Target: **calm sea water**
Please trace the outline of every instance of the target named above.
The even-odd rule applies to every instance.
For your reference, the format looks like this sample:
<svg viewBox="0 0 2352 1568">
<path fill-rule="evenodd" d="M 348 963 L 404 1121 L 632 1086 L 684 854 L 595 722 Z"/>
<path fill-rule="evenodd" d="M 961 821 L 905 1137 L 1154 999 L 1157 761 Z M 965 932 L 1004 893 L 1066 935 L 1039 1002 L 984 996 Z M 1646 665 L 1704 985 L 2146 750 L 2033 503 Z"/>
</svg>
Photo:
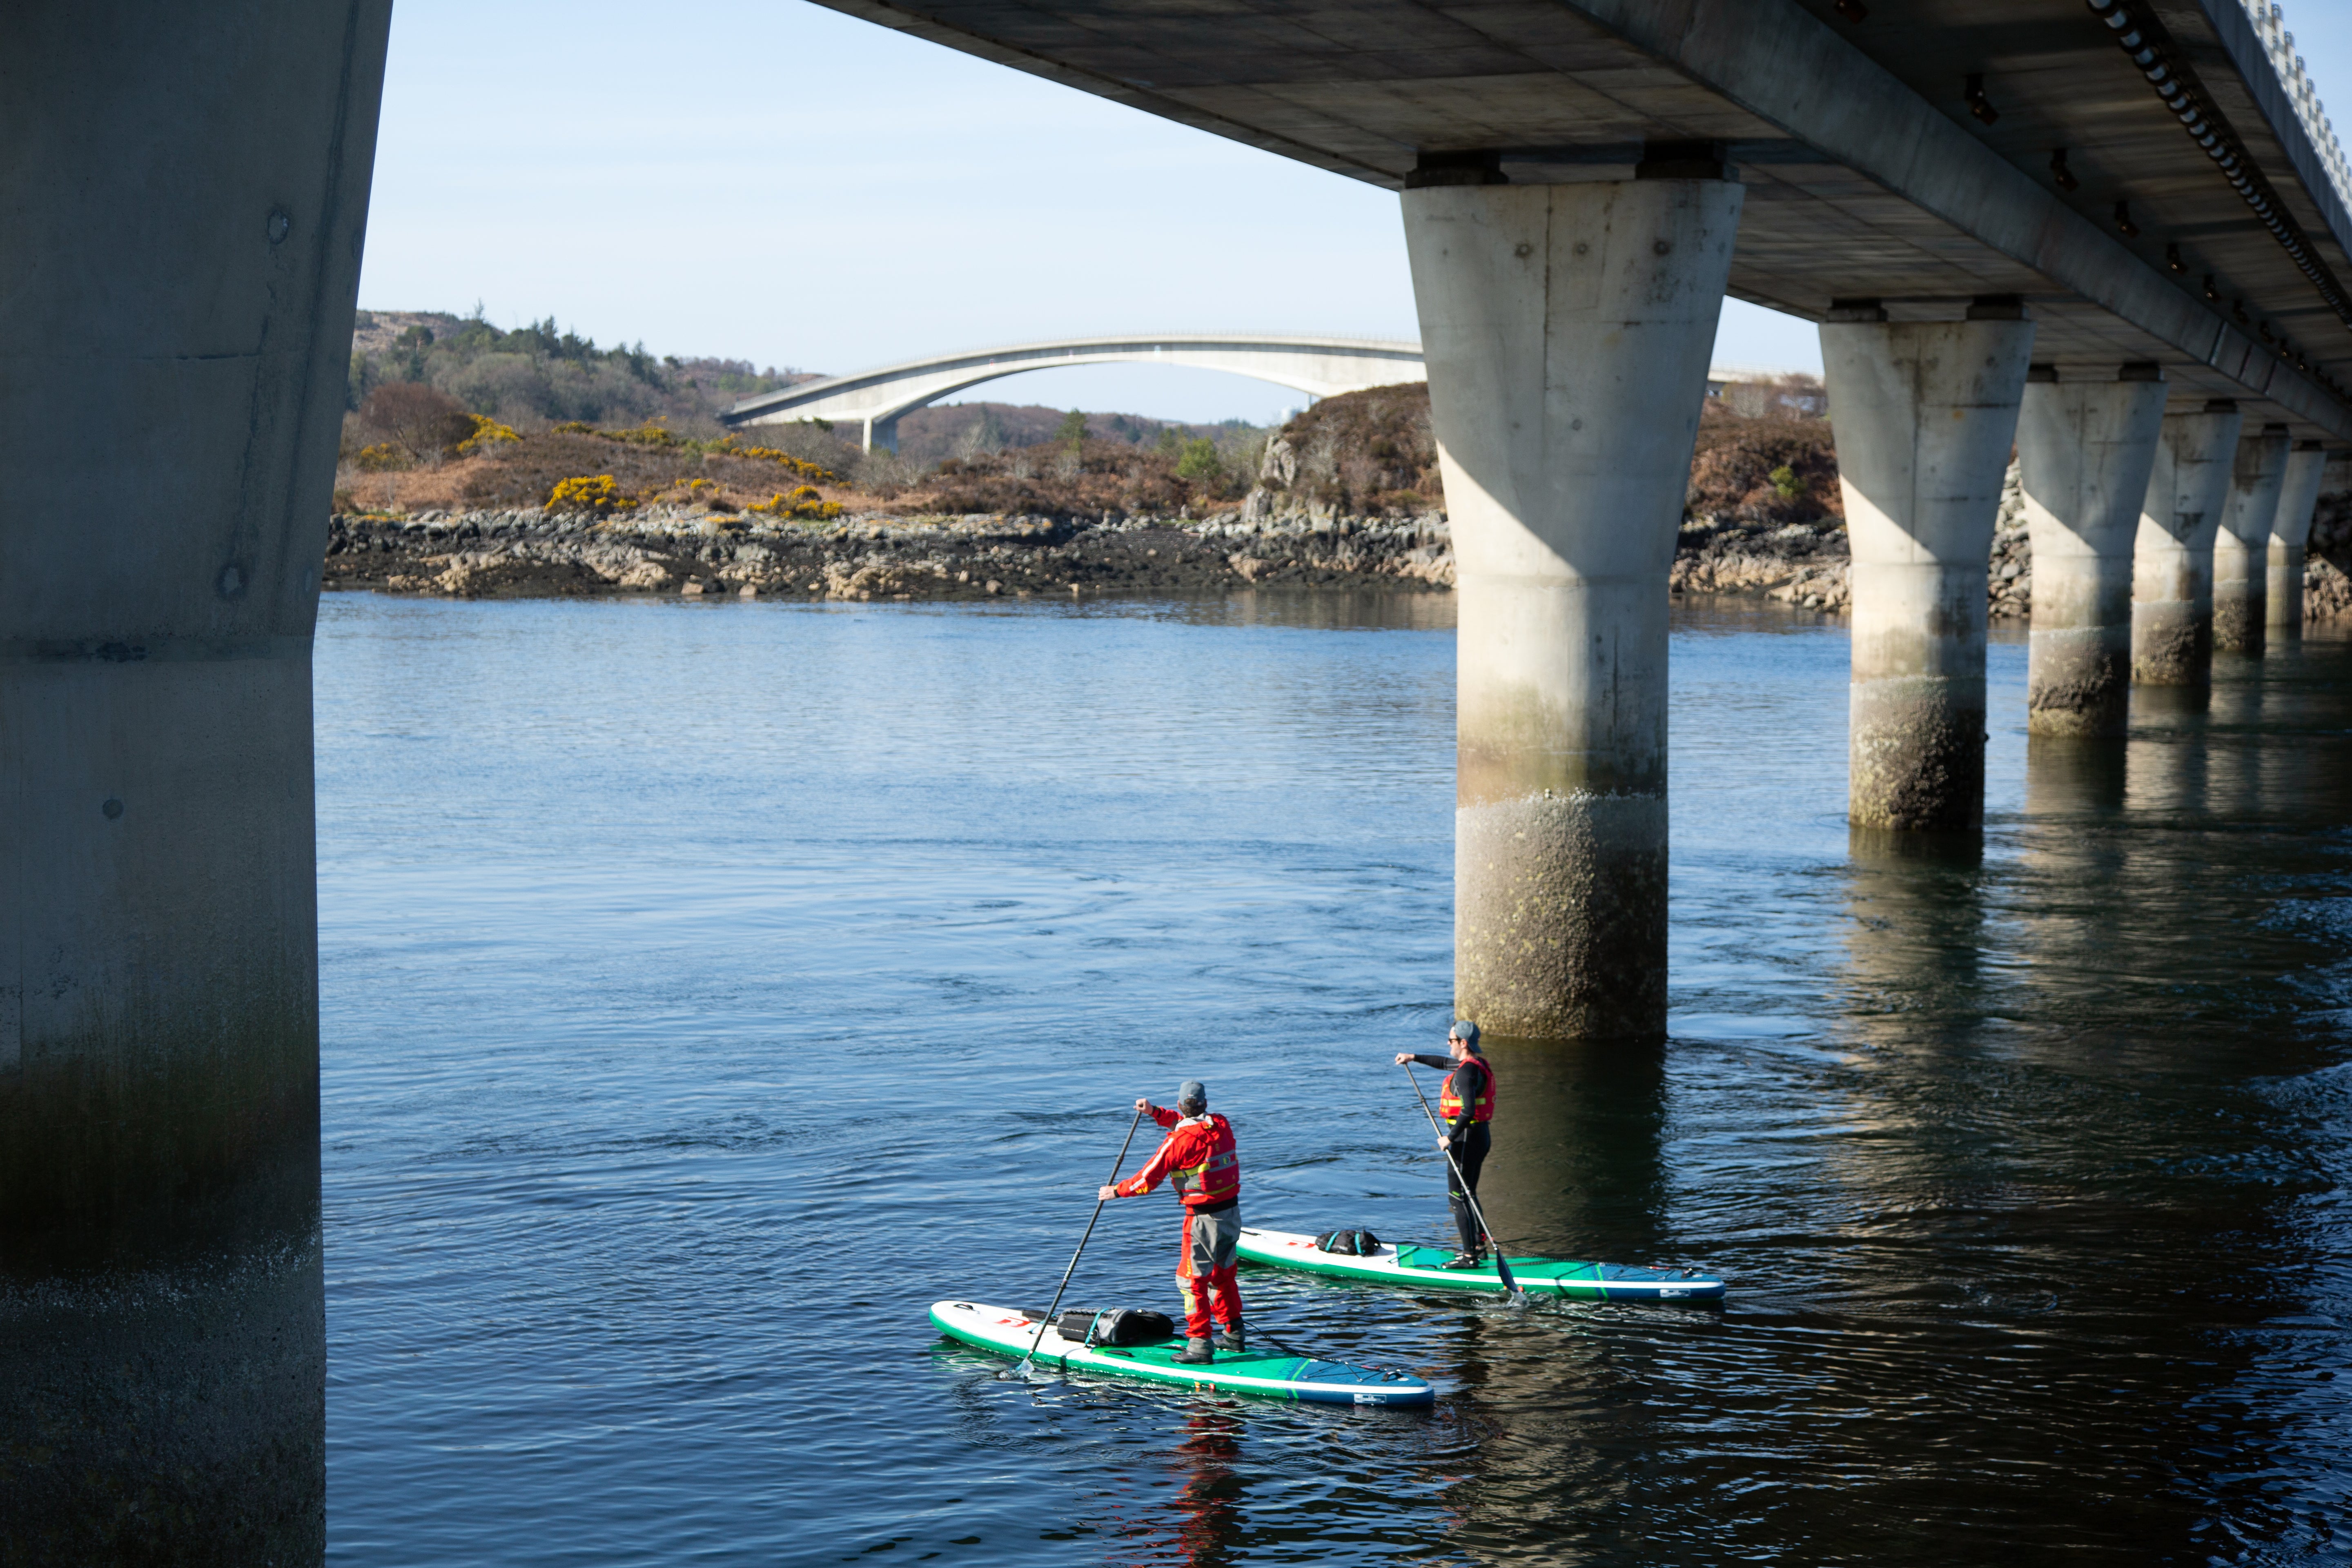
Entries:
<svg viewBox="0 0 2352 1568">
<path fill-rule="evenodd" d="M 2145 706 L 2128 748 L 2027 746 L 2021 644 L 1995 646 L 1989 822 L 1980 857 L 1883 857 L 1843 826 L 1845 634 L 1793 616 L 1684 611 L 1674 633 L 1674 1038 L 1664 1050 L 1498 1050 L 1507 1100 L 1486 1184 L 1495 1227 L 1533 1249 L 1700 1266 L 1732 1281 L 1723 1308 L 1478 1305 L 1245 1274 L 1251 1318 L 1282 1336 L 1438 1380 L 1434 1412 L 1324 1412 L 1081 1383 L 1026 1385 L 929 1329 L 934 1299 L 1040 1303 L 1052 1290 L 1140 1095 L 1199 1076 L 1239 1130 L 1252 1224 L 1445 1236 L 1438 1167 L 1392 1051 L 1439 1048 L 1449 998 L 1452 638 L 1444 598 L 983 606 L 426 603 L 339 595 L 323 607 L 318 677 L 332 1559 L 338 1563 L 2304 1563 L 2352 1553 L 2347 1166 L 2352 1166 L 2352 646 L 2326 640 L 2222 668 L 2209 710 Z M 1174 1205 L 1165 1195 L 1108 1210 L 1070 1302 L 1173 1308 Z"/>
</svg>

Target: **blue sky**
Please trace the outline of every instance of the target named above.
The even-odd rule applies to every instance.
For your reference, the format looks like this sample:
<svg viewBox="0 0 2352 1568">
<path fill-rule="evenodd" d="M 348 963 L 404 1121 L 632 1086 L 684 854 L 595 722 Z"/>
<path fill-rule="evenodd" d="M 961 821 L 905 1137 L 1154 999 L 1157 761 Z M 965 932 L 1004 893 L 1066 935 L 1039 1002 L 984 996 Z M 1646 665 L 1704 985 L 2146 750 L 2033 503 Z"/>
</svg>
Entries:
<svg viewBox="0 0 2352 1568">
<path fill-rule="evenodd" d="M 394 16 L 361 303 L 375 309 L 484 309 L 501 325 L 548 316 L 598 340 L 835 372 L 958 347 L 1096 331 L 1251 329 L 1417 337 L 1395 196 L 793 0 L 667 0 L 663 5 L 399 0 Z M 1297 395 L 1236 377 L 1140 365 L 1032 374 L 968 395 L 1197 420 L 1278 417 Z M 1719 362 L 1816 369 L 1819 353 L 1810 325 L 1729 300 L 1716 354 Z M 2352 2 L 2304 0 L 2288 5 L 2289 27 L 2331 102 L 2352 108 Z"/>
</svg>

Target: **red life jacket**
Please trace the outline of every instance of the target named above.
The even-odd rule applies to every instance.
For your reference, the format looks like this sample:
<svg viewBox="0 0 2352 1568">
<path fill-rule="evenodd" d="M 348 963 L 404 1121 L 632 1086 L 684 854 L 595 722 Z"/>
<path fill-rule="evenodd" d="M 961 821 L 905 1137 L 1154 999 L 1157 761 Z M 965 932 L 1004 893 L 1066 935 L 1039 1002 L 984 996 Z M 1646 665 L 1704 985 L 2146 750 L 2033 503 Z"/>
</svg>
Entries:
<svg viewBox="0 0 2352 1568">
<path fill-rule="evenodd" d="M 1234 1137 L 1225 1117 L 1212 1113 L 1205 1120 L 1210 1135 L 1208 1153 L 1192 1165 L 1171 1168 L 1170 1174 L 1175 1190 L 1188 1208 L 1209 1208 L 1237 1198 L 1240 1180 L 1238 1157 Z"/>
<path fill-rule="evenodd" d="M 1496 1097 L 1496 1079 L 1493 1070 L 1483 1058 L 1475 1054 L 1465 1057 L 1463 1065 L 1476 1067 L 1481 1076 L 1482 1083 L 1469 1110 L 1469 1119 L 1475 1123 L 1485 1123 L 1492 1120 Z M 1455 1089 L 1455 1074 L 1450 1071 L 1444 1081 L 1439 1103 L 1440 1116 L 1449 1122 L 1462 1121 L 1464 1109 Z"/>
</svg>

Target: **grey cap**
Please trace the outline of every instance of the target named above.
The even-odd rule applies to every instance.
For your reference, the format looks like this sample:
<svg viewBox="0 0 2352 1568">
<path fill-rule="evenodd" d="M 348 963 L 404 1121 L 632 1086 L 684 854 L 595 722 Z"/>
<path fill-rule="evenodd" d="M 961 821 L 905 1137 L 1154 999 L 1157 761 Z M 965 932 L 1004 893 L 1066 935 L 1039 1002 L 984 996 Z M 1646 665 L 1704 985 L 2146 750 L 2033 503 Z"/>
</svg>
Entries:
<svg viewBox="0 0 2352 1568">
<path fill-rule="evenodd" d="M 1449 1032 L 1449 1038 L 1459 1040 L 1470 1050 L 1480 1051 L 1480 1028 L 1475 1023 L 1465 1019 L 1455 1021 Z"/>
<path fill-rule="evenodd" d="M 1205 1108 L 1207 1101 L 1205 1087 L 1200 1080 L 1186 1079 L 1182 1082 L 1178 1091 L 1177 1103 L 1179 1109 L 1196 1108 Z"/>
</svg>

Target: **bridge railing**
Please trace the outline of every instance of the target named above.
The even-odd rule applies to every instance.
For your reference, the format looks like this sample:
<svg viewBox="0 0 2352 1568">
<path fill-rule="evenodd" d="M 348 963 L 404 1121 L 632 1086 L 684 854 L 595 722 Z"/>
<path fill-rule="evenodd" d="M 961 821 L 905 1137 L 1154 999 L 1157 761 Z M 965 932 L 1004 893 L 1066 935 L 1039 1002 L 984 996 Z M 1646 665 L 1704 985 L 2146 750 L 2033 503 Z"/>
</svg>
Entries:
<svg viewBox="0 0 2352 1568">
<path fill-rule="evenodd" d="M 2293 34 L 2287 30 L 2283 8 L 2270 0 L 2240 0 L 2295 111 L 2300 124 L 2323 164 L 2337 201 L 2352 210 L 2352 161 L 2347 159 L 2301 56 L 2294 49 Z"/>
</svg>

